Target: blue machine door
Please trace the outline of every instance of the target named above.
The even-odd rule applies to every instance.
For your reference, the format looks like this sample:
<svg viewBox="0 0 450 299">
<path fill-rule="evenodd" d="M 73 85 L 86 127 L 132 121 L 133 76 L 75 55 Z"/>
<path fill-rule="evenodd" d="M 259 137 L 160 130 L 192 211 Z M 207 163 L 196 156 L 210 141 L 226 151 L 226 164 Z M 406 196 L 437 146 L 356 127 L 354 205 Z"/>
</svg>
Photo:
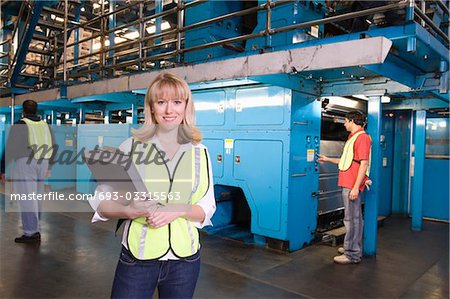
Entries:
<svg viewBox="0 0 450 299">
<path fill-rule="evenodd" d="M 423 216 L 441 220 L 449 220 L 449 133 L 449 118 L 437 117 L 439 118 L 428 118 L 426 128 L 426 156 L 424 164 L 423 199 Z"/>
<path fill-rule="evenodd" d="M 223 126 L 225 123 L 225 115 L 226 95 L 225 91 L 221 90 L 216 91 L 200 92 L 194 92 L 193 96 L 195 103 L 195 107 L 196 115 L 197 123 L 196 121 L 197 126 Z"/>
<path fill-rule="evenodd" d="M 234 178 L 243 182 L 251 192 L 251 195 L 244 191 L 249 205 L 252 209 L 252 232 L 257 233 L 259 229 L 273 231 L 278 231 L 281 229 L 282 201 L 282 162 L 283 145 L 281 141 L 273 140 L 235 140 L 234 147 Z"/>
<path fill-rule="evenodd" d="M 212 169 L 214 178 L 222 178 L 223 176 L 223 166 L 224 152 L 223 154 L 224 143 L 223 139 L 217 139 L 205 138 L 202 142 L 208 149 L 212 166 Z"/>
<path fill-rule="evenodd" d="M 381 155 L 382 159 L 381 176 L 380 174 L 381 179 L 380 186 L 384 186 L 380 190 L 380 201 L 378 207 L 378 211 L 379 215 L 386 216 L 390 215 L 392 211 L 392 181 L 394 158 L 394 113 L 387 112 L 383 117 L 382 123 L 383 125 L 381 145 Z"/>
<path fill-rule="evenodd" d="M 408 211 L 409 191 L 410 178 L 409 173 L 410 157 L 411 111 L 396 111 L 394 114 L 395 129 L 394 127 L 393 154 L 392 191 L 392 213 L 406 215 Z"/>
</svg>

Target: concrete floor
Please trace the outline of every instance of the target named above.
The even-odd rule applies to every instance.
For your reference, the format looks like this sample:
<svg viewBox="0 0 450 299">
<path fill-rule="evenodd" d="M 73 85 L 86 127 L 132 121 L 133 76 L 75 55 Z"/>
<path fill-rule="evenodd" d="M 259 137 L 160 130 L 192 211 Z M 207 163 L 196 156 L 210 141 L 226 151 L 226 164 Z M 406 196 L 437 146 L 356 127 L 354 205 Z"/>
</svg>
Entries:
<svg viewBox="0 0 450 299">
<path fill-rule="evenodd" d="M 212 235 L 202 235 L 202 266 L 195 298 L 449 298 L 449 224 L 425 222 L 423 232 L 411 232 L 408 218 L 390 217 L 379 230 L 377 258 L 364 258 L 361 264 L 344 266 L 333 264 L 332 259 L 337 249 L 324 245 L 313 245 L 303 250 L 292 253 L 277 252 Z M 14 244 L 14 237 L 21 235 L 19 213 L 5 213 L 3 196 L 0 217 L 0 298 L 108 298 L 120 249 L 120 238 L 113 235 L 115 223 L 90 224 L 91 213 L 45 213 L 41 222 L 42 230 L 42 241 L 40 245 Z"/>
</svg>

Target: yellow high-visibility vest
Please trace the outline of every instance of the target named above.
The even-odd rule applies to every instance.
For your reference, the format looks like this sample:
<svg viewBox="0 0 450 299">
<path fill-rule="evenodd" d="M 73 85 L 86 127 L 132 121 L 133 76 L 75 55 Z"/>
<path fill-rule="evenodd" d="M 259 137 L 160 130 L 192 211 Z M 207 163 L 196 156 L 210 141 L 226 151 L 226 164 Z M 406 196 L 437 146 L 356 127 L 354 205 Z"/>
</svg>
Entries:
<svg viewBox="0 0 450 299">
<path fill-rule="evenodd" d="M 27 118 L 21 119 L 26 123 L 28 131 L 28 135 L 29 145 L 34 151 L 34 158 L 38 160 L 43 159 L 48 159 L 52 156 L 53 150 L 53 146 L 51 133 L 48 124 L 43 120 L 37 121 L 33 121 Z"/>
<path fill-rule="evenodd" d="M 342 171 L 345 171 L 349 169 L 353 161 L 354 155 L 354 144 L 358 136 L 365 133 L 364 131 L 360 131 L 355 134 L 345 143 L 343 151 L 338 165 L 338 169 Z M 370 172 L 371 158 L 371 152 L 370 150 L 369 157 L 369 165 L 366 171 L 366 176 L 369 176 Z"/>
<path fill-rule="evenodd" d="M 166 201 L 175 204 L 183 204 L 194 205 L 205 195 L 209 187 L 209 178 L 208 163 L 206 149 L 191 146 L 190 150 L 184 152 L 178 161 L 172 177 L 166 164 L 151 163 L 145 166 L 145 178 L 143 178 L 149 193 L 159 192 L 160 197 L 162 192 L 165 192 L 167 198 Z M 169 224 L 159 228 L 154 228 L 147 225 L 145 217 L 140 217 L 132 220 L 128 227 L 127 238 L 127 245 L 130 252 L 139 260 L 146 260 L 159 259 L 168 253 L 170 248 L 176 257 L 182 258 L 194 255 L 200 248 L 198 231 L 191 221 L 183 218 L 178 218 Z M 163 157 L 154 144 L 149 144 L 143 151 L 143 157 L 147 157 L 149 152 L 159 156 L 161 162 Z M 137 167 L 143 167 L 137 163 Z"/>
</svg>

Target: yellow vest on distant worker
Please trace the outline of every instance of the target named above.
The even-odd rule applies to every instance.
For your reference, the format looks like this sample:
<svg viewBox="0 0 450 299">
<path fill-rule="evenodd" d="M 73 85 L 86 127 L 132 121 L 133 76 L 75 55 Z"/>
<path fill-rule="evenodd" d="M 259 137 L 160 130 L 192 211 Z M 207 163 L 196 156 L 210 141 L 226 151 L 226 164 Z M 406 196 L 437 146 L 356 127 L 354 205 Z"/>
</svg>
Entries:
<svg viewBox="0 0 450 299">
<path fill-rule="evenodd" d="M 358 136 L 365 133 L 364 131 L 360 131 L 355 134 L 345 143 L 343 151 L 338 165 L 338 169 L 342 171 L 345 171 L 349 169 L 353 161 L 354 155 L 354 144 Z M 370 172 L 371 156 L 371 151 L 369 154 L 369 165 L 366 171 L 366 176 L 369 176 Z"/>
<path fill-rule="evenodd" d="M 166 192 L 167 202 L 177 204 L 183 204 L 194 205 L 205 195 L 209 187 L 209 177 L 206 150 L 192 146 L 190 150 L 184 152 L 178 161 L 172 178 L 166 164 L 159 165 L 156 163 L 152 163 L 145 165 L 145 176 L 144 181 L 149 193 L 162 192 Z M 194 255 L 200 248 L 198 231 L 191 221 L 183 218 L 178 218 L 171 223 L 160 228 L 154 228 L 147 225 L 145 216 L 132 220 L 129 226 L 127 234 L 127 243 L 129 251 L 139 260 L 146 260 L 159 259 L 168 253 L 170 249 L 177 257 L 182 258 Z M 149 152 L 158 155 L 161 159 L 161 153 L 156 148 L 154 144 L 149 144 L 143 151 L 143 157 L 147 157 Z M 136 168 L 143 167 L 142 164 L 137 163 Z M 136 156 L 133 161 L 136 163 Z M 172 200 L 167 197 L 171 196 Z"/>
<path fill-rule="evenodd" d="M 27 118 L 21 119 L 26 123 L 28 130 L 28 134 L 29 146 L 32 147 L 36 146 L 36 150 L 34 153 L 34 158 L 38 160 L 41 159 L 48 159 L 52 156 L 53 150 L 53 146 L 51 133 L 48 124 L 43 120 L 37 121 L 33 121 Z"/>
</svg>

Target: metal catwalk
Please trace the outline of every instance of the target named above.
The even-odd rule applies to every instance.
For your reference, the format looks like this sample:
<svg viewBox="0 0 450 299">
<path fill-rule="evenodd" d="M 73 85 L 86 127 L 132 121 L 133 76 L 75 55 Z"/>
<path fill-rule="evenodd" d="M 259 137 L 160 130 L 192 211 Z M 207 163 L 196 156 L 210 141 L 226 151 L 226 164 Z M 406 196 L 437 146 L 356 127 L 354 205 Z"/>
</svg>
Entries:
<svg viewBox="0 0 450 299">
<path fill-rule="evenodd" d="M 332 258 L 336 253 L 336 248 L 324 245 L 314 245 L 293 253 L 282 253 L 211 235 L 202 234 L 202 269 L 194 298 L 449 298 L 449 225 L 425 221 L 423 232 L 411 232 L 409 218 L 389 217 L 379 230 L 377 256 L 363 260 L 361 264 L 344 266 L 333 264 Z M 1 198 L 0 227 L 1 240 L 0 247 L 0 298 L 108 298 L 120 249 L 120 237 L 114 237 L 114 222 L 97 224 L 90 224 L 91 213 L 48 213 L 42 215 L 42 241 L 40 245 L 14 244 L 14 237 L 21 235 L 19 214 L 5 212 L 3 194 Z"/>
</svg>

